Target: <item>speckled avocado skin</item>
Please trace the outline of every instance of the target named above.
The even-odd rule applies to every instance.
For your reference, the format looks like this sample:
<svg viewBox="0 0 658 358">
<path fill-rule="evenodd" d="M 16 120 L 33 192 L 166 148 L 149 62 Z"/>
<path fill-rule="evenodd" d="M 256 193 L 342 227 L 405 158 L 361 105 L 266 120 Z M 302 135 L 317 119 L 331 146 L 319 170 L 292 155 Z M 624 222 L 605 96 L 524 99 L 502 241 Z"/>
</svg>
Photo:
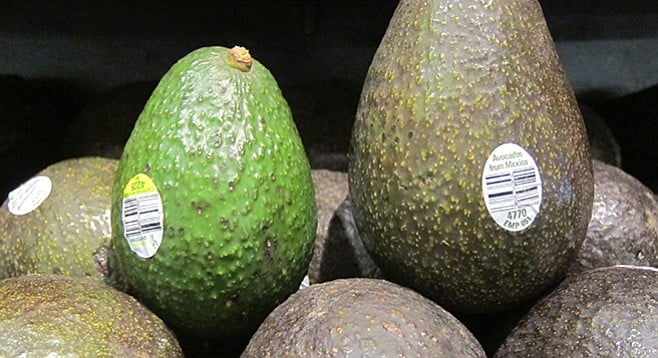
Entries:
<svg viewBox="0 0 658 358">
<path fill-rule="evenodd" d="M 145 106 L 124 149 L 114 183 L 112 203 L 113 244 L 120 274 L 137 297 L 178 330 L 205 337 L 225 337 L 229 335 L 250 334 L 273 308 L 299 287 L 308 266 L 316 229 L 314 192 L 309 165 L 288 106 L 270 72 L 255 59 L 248 72 L 227 65 L 227 49 L 218 45 L 195 50 L 180 59 L 162 78 Z M 121 213 L 123 191 L 129 180 L 140 172 L 149 175 L 161 195 L 164 217 L 162 243 L 154 257 L 143 259 L 132 253 L 124 237 Z"/>
<path fill-rule="evenodd" d="M 388 278 L 412 287 L 451 310 L 474 313 L 500 311 L 536 296 L 563 277 L 576 249 L 584 238 L 591 211 L 593 192 L 592 164 L 584 124 L 572 89 L 563 71 L 538 3 L 533 0 L 447 0 L 437 1 L 403 0 L 399 4 L 372 61 L 363 88 L 353 130 L 350 153 L 349 184 L 356 223 L 365 244 Z M 494 149 L 504 143 L 514 143 L 525 149 L 536 162 L 543 184 L 543 198 L 538 215 L 532 225 L 520 232 L 511 232 L 499 227 L 489 214 L 485 205 L 481 181 L 485 162 Z"/>
<path fill-rule="evenodd" d="M 658 356 L 658 269 L 638 266 L 613 266 L 586 271 L 567 280 L 533 307 L 512 331 L 503 344 L 495 353 L 495 358 L 512 357 L 629 357 L 648 358 Z"/>
<path fill-rule="evenodd" d="M 597 160 L 593 160 L 595 187 L 592 215 L 589 223 L 586 237 L 578 251 L 569 273 L 571 274 L 594 268 L 619 265 L 653 266 L 658 268 L 658 205 L 651 190 L 635 178 L 616 166 Z"/>
<path fill-rule="evenodd" d="M 0 355 L 4 357 L 85 357 L 183 357 L 182 352 L 174 335 L 163 321 L 132 297 L 96 280 L 74 276 L 39 274 L 29 274 L 0 281 L 0 333 L 3 343 L 0 347 Z"/>
<path fill-rule="evenodd" d="M 5 200 L 0 210 L 0 278 L 12 277 L 32 273 L 53 273 L 94 278 L 100 280 L 105 279 L 106 273 L 103 264 L 106 257 L 98 254 L 102 253 L 102 247 L 109 244 L 111 238 L 110 217 L 111 195 L 114 175 L 117 167 L 118 160 L 99 157 L 80 157 L 61 161 L 53 164 L 40 171 L 36 176 L 44 176 L 50 179 L 52 188 L 47 198 L 34 210 L 24 215 L 14 215 L 8 208 L 9 200 Z"/>
<path fill-rule="evenodd" d="M 482 347 L 464 325 L 448 312 L 430 300 L 409 289 L 384 280 L 361 278 L 335 280 L 313 285 L 294 294 L 271 313 L 255 333 L 241 357 L 246 358 L 269 357 L 486 357 Z"/>
</svg>

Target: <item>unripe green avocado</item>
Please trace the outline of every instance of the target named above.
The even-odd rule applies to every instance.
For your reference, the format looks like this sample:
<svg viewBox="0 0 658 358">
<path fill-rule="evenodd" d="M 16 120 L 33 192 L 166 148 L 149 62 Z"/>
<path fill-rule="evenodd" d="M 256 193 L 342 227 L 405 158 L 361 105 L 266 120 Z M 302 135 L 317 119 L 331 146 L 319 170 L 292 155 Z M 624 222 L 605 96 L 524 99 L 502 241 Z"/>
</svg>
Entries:
<svg viewBox="0 0 658 358">
<path fill-rule="evenodd" d="M 74 276 L 39 274 L 29 274 L 0 281 L 0 356 L 5 357 L 172 357 L 183 357 L 182 352 L 176 338 L 163 321 L 132 297 L 96 280 Z"/>
<path fill-rule="evenodd" d="M 112 195 L 113 252 L 116 257 L 118 274 L 124 280 L 130 291 L 176 330 L 201 337 L 214 338 L 251 334 L 270 311 L 297 289 L 305 274 L 310 260 L 316 227 L 314 191 L 309 164 L 288 106 L 273 76 L 262 64 L 251 58 L 247 49 L 236 47 L 231 50 L 218 46 L 196 49 L 180 59 L 162 78 L 147 102 L 126 144 L 117 170 Z"/>
<path fill-rule="evenodd" d="M 57 162 L 45 168 L 10 193 L 0 209 L 0 278 L 11 277 L 32 273 L 56 273 L 68 275 L 90 277 L 101 280 L 107 277 L 107 248 L 111 239 L 110 212 L 112 186 L 118 160 L 98 157 L 81 157 Z"/>
<path fill-rule="evenodd" d="M 387 278 L 412 287 L 448 309 L 468 313 L 485 313 L 509 309 L 538 295 L 563 278 L 577 248 L 584 239 L 592 207 L 593 185 L 591 157 L 584 124 L 573 92 L 560 63 L 537 0 L 401 0 L 372 61 L 362 91 L 352 134 L 349 170 L 349 189 L 359 235 Z"/>
</svg>

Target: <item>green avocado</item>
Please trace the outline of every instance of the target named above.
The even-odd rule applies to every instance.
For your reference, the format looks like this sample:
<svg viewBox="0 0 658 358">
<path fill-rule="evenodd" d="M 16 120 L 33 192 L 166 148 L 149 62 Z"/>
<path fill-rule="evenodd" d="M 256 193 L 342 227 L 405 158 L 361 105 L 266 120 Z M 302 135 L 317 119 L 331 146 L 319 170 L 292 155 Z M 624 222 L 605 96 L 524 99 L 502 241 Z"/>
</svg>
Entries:
<svg viewBox="0 0 658 358">
<path fill-rule="evenodd" d="M 253 336 L 241 357 L 245 358 L 260 357 L 486 357 L 482 347 L 468 329 L 446 310 L 412 290 L 384 280 L 365 278 L 340 279 L 313 285 L 294 294 L 278 307 L 267 317 Z"/>
<path fill-rule="evenodd" d="M 556 289 L 533 306 L 512 331 L 503 344 L 495 353 L 494 357 L 657 357 L 658 355 L 658 268 L 620 265 L 595 269 L 581 273 L 566 280 Z"/>
<path fill-rule="evenodd" d="M 305 274 L 311 257 L 317 222 L 313 183 L 309 164 L 288 106 L 272 74 L 242 47 L 228 48 L 213 46 L 194 50 L 176 62 L 160 81 L 144 107 L 126 144 L 119 163 L 112 193 L 112 246 L 118 275 L 127 285 L 129 290 L 177 331 L 211 339 L 250 335 L 270 311 L 297 289 Z"/>
<path fill-rule="evenodd" d="M 46 274 L 29 274 L 0 281 L 0 335 L 3 343 L 0 347 L 0 356 L 7 357 L 182 357 L 183 355 L 176 338 L 163 321 L 132 297 L 96 280 L 80 277 Z"/>
<path fill-rule="evenodd" d="M 97 157 L 81 157 L 57 162 L 47 167 L 13 190 L 0 208 L 0 278 L 11 277 L 32 273 L 56 273 L 68 275 L 90 277 L 100 280 L 105 279 L 108 275 L 107 247 L 111 239 L 110 211 L 113 180 L 118 160 Z"/>
<path fill-rule="evenodd" d="M 386 278 L 413 288 L 455 313 L 490 313 L 510 309 L 537 296 L 562 279 L 585 235 L 592 207 L 593 185 L 591 156 L 586 131 L 572 87 L 567 80 L 537 0 L 482 1 L 478 0 L 401 0 L 373 58 L 364 83 L 352 133 L 349 168 L 349 191 L 360 236 Z"/>
</svg>

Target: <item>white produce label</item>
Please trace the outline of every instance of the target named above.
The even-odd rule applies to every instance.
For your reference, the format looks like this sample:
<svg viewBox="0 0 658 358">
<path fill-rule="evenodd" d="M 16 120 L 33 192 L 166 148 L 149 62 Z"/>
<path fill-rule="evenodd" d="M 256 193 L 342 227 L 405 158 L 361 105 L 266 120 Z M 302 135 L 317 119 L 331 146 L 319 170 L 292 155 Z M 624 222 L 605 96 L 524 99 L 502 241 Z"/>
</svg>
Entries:
<svg viewBox="0 0 658 358">
<path fill-rule="evenodd" d="M 505 143 L 494 149 L 488 158 L 483 169 L 482 182 L 482 187 L 485 203 L 489 213 L 497 224 L 508 231 L 516 232 L 524 230 L 532 224 L 539 213 L 542 200 L 542 180 L 537 166 L 531 155 L 522 147 L 513 143 Z"/>
<path fill-rule="evenodd" d="M 50 178 L 46 176 L 35 176 L 12 191 L 8 195 L 8 199 L 7 206 L 10 213 L 18 216 L 27 214 L 38 208 L 46 199 L 50 195 L 52 188 L 52 182 Z"/>
</svg>

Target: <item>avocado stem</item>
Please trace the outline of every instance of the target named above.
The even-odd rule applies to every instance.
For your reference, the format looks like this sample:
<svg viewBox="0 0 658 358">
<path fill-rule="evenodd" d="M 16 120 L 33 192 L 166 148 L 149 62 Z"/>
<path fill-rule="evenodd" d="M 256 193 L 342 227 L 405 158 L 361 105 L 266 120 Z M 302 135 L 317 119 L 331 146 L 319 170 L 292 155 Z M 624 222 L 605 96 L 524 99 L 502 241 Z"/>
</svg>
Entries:
<svg viewBox="0 0 658 358">
<path fill-rule="evenodd" d="M 235 68 L 243 72 L 248 72 L 252 66 L 253 60 L 250 54 L 248 49 L 240 46 L 235 46 L 229 50 L 227 56 L 227 62 L 230 67 Z"/>
</svg>

